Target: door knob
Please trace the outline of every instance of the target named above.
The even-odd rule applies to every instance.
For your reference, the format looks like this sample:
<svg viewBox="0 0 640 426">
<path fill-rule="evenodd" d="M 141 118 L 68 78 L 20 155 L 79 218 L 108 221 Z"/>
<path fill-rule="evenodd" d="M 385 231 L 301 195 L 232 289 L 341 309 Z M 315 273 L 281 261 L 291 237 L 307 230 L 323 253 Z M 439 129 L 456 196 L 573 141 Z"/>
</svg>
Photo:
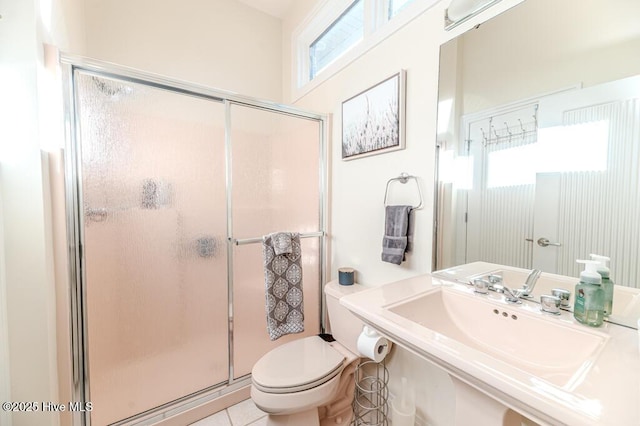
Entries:
<svg viewBox="0 0 640 426">
<path fill-rule="evenodd" d="M 561 243 L 557 243 L 557 242 L 554 243 L 549 241 L 547 238 L 542 237 L 537 240 L 537 244 L 542 247 L 553 246 L 561 247 Z"/>
</svg>

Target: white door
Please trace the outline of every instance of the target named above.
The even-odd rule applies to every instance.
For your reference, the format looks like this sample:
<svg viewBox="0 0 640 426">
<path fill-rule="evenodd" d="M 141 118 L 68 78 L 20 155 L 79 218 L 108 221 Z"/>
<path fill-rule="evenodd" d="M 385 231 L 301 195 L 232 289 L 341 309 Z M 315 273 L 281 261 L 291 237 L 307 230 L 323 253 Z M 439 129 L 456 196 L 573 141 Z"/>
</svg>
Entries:
<svg viewBox="0 0 640 426">
<path fill-rule="evenodd" d="M 577 276 L 579 270 L 574 260 L 587 257 L 591 252 L 612 256 L 612 270 L 618 270 L 618 282 L 637 279 L 637 271 L 625 269 L 621 265 L 635 264 L 639 250 L 637 242 L 640 232 L 636 219 L 640 213 L 640 197 L 638 193 L 640 126 L 640 75 L 596 86 L 546 97 L 540 100 L 538 117 L 539 123 L 538 144 L 542 153 L 540 167 L 550 172 L 537 174 L 533 242 L 533 267 L 565 275 Z"/>
<path fill-rule="evenodd" d="M 531 266 L 531 239 L 533 227 L 533 215 L 535 188 L 535 171 L 529 167 L 528 154 L 536 142 L 535 119 L 537 107 L 535 103 L 484 116 L 468 122 L 467 135 L 468 156 L 472 165 L 472 186 L 466 189 L 467 201 L 464 212 L 460 219 L 462 227 L 466 228 L 465 239 L 466 250 L 464 262 L 483 261 L 526 268 Z"/>
<path fill-rule="evenodd" d="M 538 269 L 552 273 L 557 273 L 557 264 L 558 254 L 563 245 L 558 241 L 558 211 L 560 207 L 560 173 L 537 173 L 534 206 L 534 223 L 532 237 L 528 240 L 532 245 L 533 256 L 532 263 L 532 268 Z"/>
</svg>

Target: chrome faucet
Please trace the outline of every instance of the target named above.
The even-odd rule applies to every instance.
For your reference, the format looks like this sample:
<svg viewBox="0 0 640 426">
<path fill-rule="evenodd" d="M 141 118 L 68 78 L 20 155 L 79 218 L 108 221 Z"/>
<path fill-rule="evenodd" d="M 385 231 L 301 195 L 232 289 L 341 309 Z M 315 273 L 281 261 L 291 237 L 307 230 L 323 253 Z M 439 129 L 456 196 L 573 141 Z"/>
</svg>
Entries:
<svg viewBox="0 0 640 426">
<path fill-rule="evenodd" d="M 490 274 L 482 278 L 477 278 L 469 282 L 469 284 L 473 285 L 475 293 L 487 294 L 489 289 L 501 293 L 505 294 L 505 301 L 512 303 L 521 303 L 520 298 L 527 298 L 534 288 L 542 272 L 541 270 L 535 269 L 530 272 L 521 288 L 511 289 L 504 284 L 504 281 L 502 276 L 498 274 Z"/>
<path fill-rule="evenodd" d="M 520 293 L 520 296 L 525 297 L 529 296 L 535 287 L 537 281 L 540 277 L 542 271 L 538 269 L 533 269 L 529 274 L 526 279 L 523 287 Z"/>
<path fill-rule="evenodd" d="M 521 289 L 512 290 L 503 284 L 493 284 L 493 289 L 498 292 L 505 294 L 505 301 L 512 303 L 522 303 L 520 299 L 523 290 Z"/>
</svg>

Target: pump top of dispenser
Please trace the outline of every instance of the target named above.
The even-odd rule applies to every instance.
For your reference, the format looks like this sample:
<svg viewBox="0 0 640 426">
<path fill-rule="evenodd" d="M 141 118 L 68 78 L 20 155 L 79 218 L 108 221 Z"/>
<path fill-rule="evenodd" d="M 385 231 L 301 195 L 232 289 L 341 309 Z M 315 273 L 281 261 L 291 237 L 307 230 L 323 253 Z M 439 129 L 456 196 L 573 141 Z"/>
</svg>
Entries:
<svg viewBox="0 0 640 426">
<path fill-rule="evenodd" d="M 585 269 L 580 273 L 580 282 L 587 283 L 599 285 L 603 282 L 601 276 L 597 271 L 601 262 L 593 260 L 578 260 L 575 262 L 585 265 Z"/>
<path fill-rule="evenodd" d="M 595 254 L 590 254 L 591 259 L 595 261 L 599 262 L 599 267 L 598 265 L 597 271 L 602 277 L 607 278 L 608 278 L 610 273 L 610 269 L 608 267 L 608 263 L 611 259 L 608 257 Z"/>
</svg>

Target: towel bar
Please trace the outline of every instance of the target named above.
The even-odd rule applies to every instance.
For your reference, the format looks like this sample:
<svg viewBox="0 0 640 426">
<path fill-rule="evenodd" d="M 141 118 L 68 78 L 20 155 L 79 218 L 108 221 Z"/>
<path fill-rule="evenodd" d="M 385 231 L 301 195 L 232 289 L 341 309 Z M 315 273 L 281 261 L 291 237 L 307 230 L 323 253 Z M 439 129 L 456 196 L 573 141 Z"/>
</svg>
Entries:
<svg viewBox="0 0 640 426">
<path fill-rule="evenodd" d="M 420 209 L 423 204 L 423 199 L 419 183 L 417 177 L 403 172 L 397 177 L 392 178 L 387 181 L 384 199 L 384 203 L 383 203 L 386 208 L 387 204 L 387 198 L 389 186 L 392 181 L 399 181 L 403 184 L 407 183 L 409 179 L 413 179 L 416 184 L 419 197 L 419 205 L 411 208 L 416 209 Z"/>
<path fill-rule="evenodd" d="M 262 243 L 262 237 L 257 238 L 237 239 L 230 238 L 229 240 L 233 242 L 236 245 L 241 245 L 257 243 Z M 318 232 L 300 233 L 299 236 L 301 238 L 321 237 L 326 234 L 322 231 L 316 231 Z"/>
</svg>

